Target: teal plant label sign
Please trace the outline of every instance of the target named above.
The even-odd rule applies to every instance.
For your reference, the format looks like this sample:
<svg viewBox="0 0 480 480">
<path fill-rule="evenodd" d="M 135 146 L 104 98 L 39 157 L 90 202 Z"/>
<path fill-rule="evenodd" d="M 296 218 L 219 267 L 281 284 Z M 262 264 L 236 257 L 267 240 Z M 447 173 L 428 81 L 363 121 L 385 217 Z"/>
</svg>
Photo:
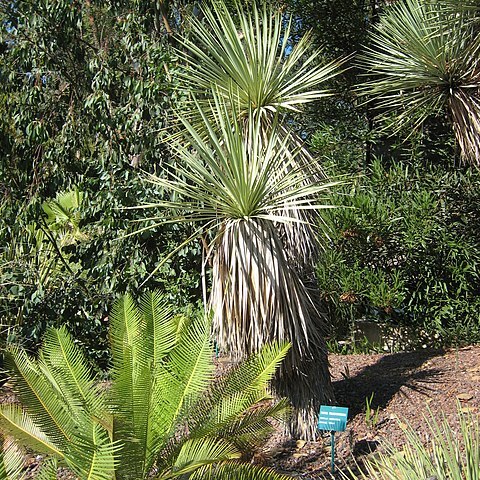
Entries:
<svg viewBox="0 0 480 480">
<path fill-rule="evenodd" d="M 347 419 L 348 415 L 348 407 L 328 406 L 321 405 L 320 410 L 317 426 L 319 430 L 332 431 L 344 431 L 346 428 Z"/>
</svg>

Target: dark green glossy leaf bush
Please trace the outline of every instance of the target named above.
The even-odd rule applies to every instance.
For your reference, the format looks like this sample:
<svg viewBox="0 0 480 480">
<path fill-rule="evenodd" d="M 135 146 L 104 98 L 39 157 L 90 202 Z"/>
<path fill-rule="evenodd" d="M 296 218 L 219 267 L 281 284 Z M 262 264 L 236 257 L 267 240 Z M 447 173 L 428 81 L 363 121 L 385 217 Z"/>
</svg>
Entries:
<svg viewBox="0 0 480 480">
<path fill-rule="evenodd" d="M 321 293 L 330 313 L 334 336 L 342 337 L 351 333 L 357 321 L 373 321 L 392 327 L 405 327 L 410 332 L 408 341 L 420 345 L 433 346 L 480 341 L 480 236 L 477 226 L 480 220 L 479 172 L 474 168 L 452 165 L 448 141 L 442 150 L 425 137 L 418 143 L 412 142 L 408 150 L 402 149 L 402 157 L 392 158 L 399 150 L 392 149 L 390 159 L 377 159 L 332 201 L 345 207 L 330 211 L 329 220 L 331 227 L 331 249 L 323 255 L 317 270 Z M 339 161 L 330 169 L 337 174 L 353 173 L 355 167 Z"/>
</svg>

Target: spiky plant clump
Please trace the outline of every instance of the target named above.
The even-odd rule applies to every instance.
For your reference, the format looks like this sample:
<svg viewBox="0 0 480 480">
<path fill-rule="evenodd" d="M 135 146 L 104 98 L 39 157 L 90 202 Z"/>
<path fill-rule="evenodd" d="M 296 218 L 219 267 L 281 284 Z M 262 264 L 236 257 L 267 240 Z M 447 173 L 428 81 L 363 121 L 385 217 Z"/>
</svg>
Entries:
<svg viewBox="0 0 480 480">
<path fill-rule="evenodd" d="M 427 431 L 424 437 L 408 425 L 402 425 L 406 441 L 405 446 L 399 449 L 390 444 L 385 445 L 384 453 L 376 453 L 367 458 L 365 464 L 366 471 L 359 476 L 350 471 L 349 479 L 398 480 L 423 480 L 427 479 L 444 480 L 478 480 L 480 476 L 480 431 L 478 414 L 463 411 L 458 404 L 458 426 L 454 428 L 444 415 L 439 422 L 431 412 L 425 418 Z"/>
<path fill-rule="evenodd" d="M 286 17 L 282 10 L 263 0 L 253 2 L 250 9 L 246 9 L 239 0 L 227 3 L 223 1 L 213 2 L 211 6 L 203 6 L 201 16 L 191 18 L 188 36 L 178 39 L 182 46 L 180 53 L 186 64 L 177 71 L 180 87 L 191 94 L 183 105 L 179 104 L 177 117 L 187 118 L 202 138 L 208 142 L 210 134 L 194 103 L 197 103 L 209 120 L 211 125 L 215 125 L 216 102 L 220 101 L 243 122 L 244 130 L 238 133 L 247 137 L 250 117 L 260 124 L 259 135 L 268 143 L 273 137 L 279 141 L 290 158 L 283 165 L 284 169 L 300 168 L 310 173 L 303 178 L 307 184 L 325 180 L 326 176 L 319 162 L 315 161 L 306 147 L 303 139 L 289 128 L 287 114 L 294 112 L 299 113 L 305 105 L 334 94 L 329 88 L 328 82 L 339 74 L 346 58 L 325 63 L 322 49 L 312 49 L 311 33 L 307 33 L 296 42 L 292 41 L 292 17 Z M 302 230 L 302 226 L 292 230 L 280 224 L 279 229 L 289 261 L 300 273 L 313 278 L 312 269 L 318 250 L 318 241 L 302 242 L 304 247 L 301 251 L 295 248 L 298 243 L 298 235 Z M 300 225 L 314 224 L 319 221 L 318 216 L 309 214 L 309 210 L 288 211 L 287 216 L 298 217 Z M 306 236 L 312 238 L 311 232 L 306 232 Z M 180 137 L 184 131 L 180 128 Z"/>
<path fill-rule="evenodd" d="M 38 478 L 52 480 L 56 478 L 57 465 L 67 467 L 81 479 L 98 480 L 122 480 L 190 478 L 195 479 L 238 479 L 259 478 L 267 480 L 279 480 L 284 478 L 270 470 L 239 462 L 242 453 L 247 448 L 264 439 L 270 430 L 269 418 L 282 418 L 286 409 L 286 402 L 273 403 L 265 402 L 254 408 L 259 402 L 268 398 L 267 384 L 288 349 L 288 345 L 268 346 L 217 381 L 213 379 L 213 353 L 210 338 L 210 323 L 204 318 L 191 319 L 175 316 L 158 292 L 143 295 L 139 306 L 127 294 L 116 305 L 111 315 L 111 342 L 112 354 L 111 385 L 107 390 L 96 381 L 86 359 L 65 328 L 48 330 L 37 360 L 32 359 L 22 350 L 14 347 L 7 352 L 7 364 L 11 375 L 10 380 L 23 405 L 1 405 L 0 410 L 0 431 L 48 459 Z M 1 480 L 19 480 L 19 463 L 8 459 L 16 452 L 8 445 L 0 465 Z"/>
<path fill-rule="evenodd" d="M 478 34 L 478 6 L 474 9 L 466 2 L 446 0 L 405 0 L 394 4 L 385 11 L 371 36 L 371 45 L 359 58 L 359 64 L 370 79 L 360 86 L 360 91 L 371 97 L 382 116 L 393 111 L 396 115 L 395 130 L 407 126 L 419 127 L 429 115 L 448 115 L 464 159 L 480 165 L 480 38 Z"/>
<path fill-rule="evenodd" d="M 202 18 L 193 17 L 190 23 L 189 36 L 178 40 L 182 43 L 182 56 L 186 61 L 186 67 L 178 72 L 182 88 L 187 87 L 194 97 L 200 100 L 204 111 L 208 111 L 212 86 L 225 103 L 234 105 L 240 118 L 248 119 L 250 110 L 260 119 L 264 132 L 272 125 L 275 117 L 282 113 L 300 111 L 301 106 L 333 94 L 326 86 L 327 81 L 336 76 L 343 61 L 322 62 L 322 50 L 311 50 L 311 35 L 307 34 L 294 44 L 291 36 L 292 17 L 286 21 L 281 11 L 264 2 L 254 2 L 250 11 L 245 10 L 239 1 L 233 1 L 233 8 L 220 1 L 202 9 Z"/>
</svg>

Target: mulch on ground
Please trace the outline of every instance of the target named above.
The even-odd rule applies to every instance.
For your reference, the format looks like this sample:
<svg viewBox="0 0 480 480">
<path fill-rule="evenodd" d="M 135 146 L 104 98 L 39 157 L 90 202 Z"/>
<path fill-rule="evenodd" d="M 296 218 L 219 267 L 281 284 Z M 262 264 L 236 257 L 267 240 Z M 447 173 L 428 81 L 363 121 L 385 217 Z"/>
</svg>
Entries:
<svg viewBox="0 0 480 480">
<path fill-rule="evenodd" d="M 351 464 L 353 457 L 358 458 L 378 448 L 386 441 L 401 446 L 404 441 L 400 423 L 409 423 L 421 436 L 427 434 L 424 416 L 429 410 L 438 418 L 444 414 L 453 428 L 457 428 L 457 402 L 465 412 L 480 413 L 480 346 L 472 346 L 457 349 L 439 350 L 427 350 L 390 354 L 346 355 L 331 355 L 329 359 L 337 405 L 349 407 L 349 420 L 346 431 L 336 434 L 337 466 L 346 462 Z M 279 432 L 269 443 L 268 447 L 257 454 L 254 460 L 299 478 L 307 480 L 330 478 L 330 435 L 319 435 L 318 441 L 310 442 L 295 439 L 286 441 Z M 371 405 L 372 412 L 378 410 L 378 416 L 368 424 L 366 420 L 366 398 L 372 398 Z M 13 401 L 14 397 L 5 387 L 0 393 L 0 402 Z M 30 470 L 35 471 L 36 457 L 32 456 L 28 459 Z"/>
<path fill-rule="evenodd" d="M 349 406 L 349 420 L 346 431 L 336 434 L 336 458 L 339 466 L 346 462 L 351 464 L 353 457 L 358 458 L 378 448 L 386 441 L 400 447 L 405 442 L 400 424 L 410 424 L 423 438 L 428 434 L 424 416 L 430 411 L 439 421 L 443 414 L 454 429 L 458 426 L 457 403 L 462 410 L 476 414 L 480 413 L 480 346 L 471 346 L 457 349 L 439 350 L 427 350 L 390 354 L 346 355 L 333 355 L 329 357 L 333 384 L 338 406 Z M 278 469 L 304 479 L 330 478 L 330 434 L 320 435 L 317 442 L 290 441 L 278 444 L 269 451 L 262 452 L 263 460 Z M 373 421 L 366 422 L 366 399 L 372 398 L 371 405 Z M 378 411 L 378 417 L 374 418 L 373 411 Z"/>
</svg>

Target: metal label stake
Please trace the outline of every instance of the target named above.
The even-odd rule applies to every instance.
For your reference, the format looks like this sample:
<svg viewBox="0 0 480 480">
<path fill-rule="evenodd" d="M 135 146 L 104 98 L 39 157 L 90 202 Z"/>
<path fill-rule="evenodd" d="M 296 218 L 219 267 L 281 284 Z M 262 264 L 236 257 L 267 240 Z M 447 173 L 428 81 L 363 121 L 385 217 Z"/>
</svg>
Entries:
<svg viewBox="0 0 480 480">
<path fill-rule="evenodd" d="M 319 418 L 318 419 L 317 428 L 322 431 L 330 431 L 331 437 L 331 470 L 332 474 L 335 473 L 335 431 L 345 431 L 348 415 L 348 407 L 326 406 L 322 405 L 320 408 Z"/>
</svg>

